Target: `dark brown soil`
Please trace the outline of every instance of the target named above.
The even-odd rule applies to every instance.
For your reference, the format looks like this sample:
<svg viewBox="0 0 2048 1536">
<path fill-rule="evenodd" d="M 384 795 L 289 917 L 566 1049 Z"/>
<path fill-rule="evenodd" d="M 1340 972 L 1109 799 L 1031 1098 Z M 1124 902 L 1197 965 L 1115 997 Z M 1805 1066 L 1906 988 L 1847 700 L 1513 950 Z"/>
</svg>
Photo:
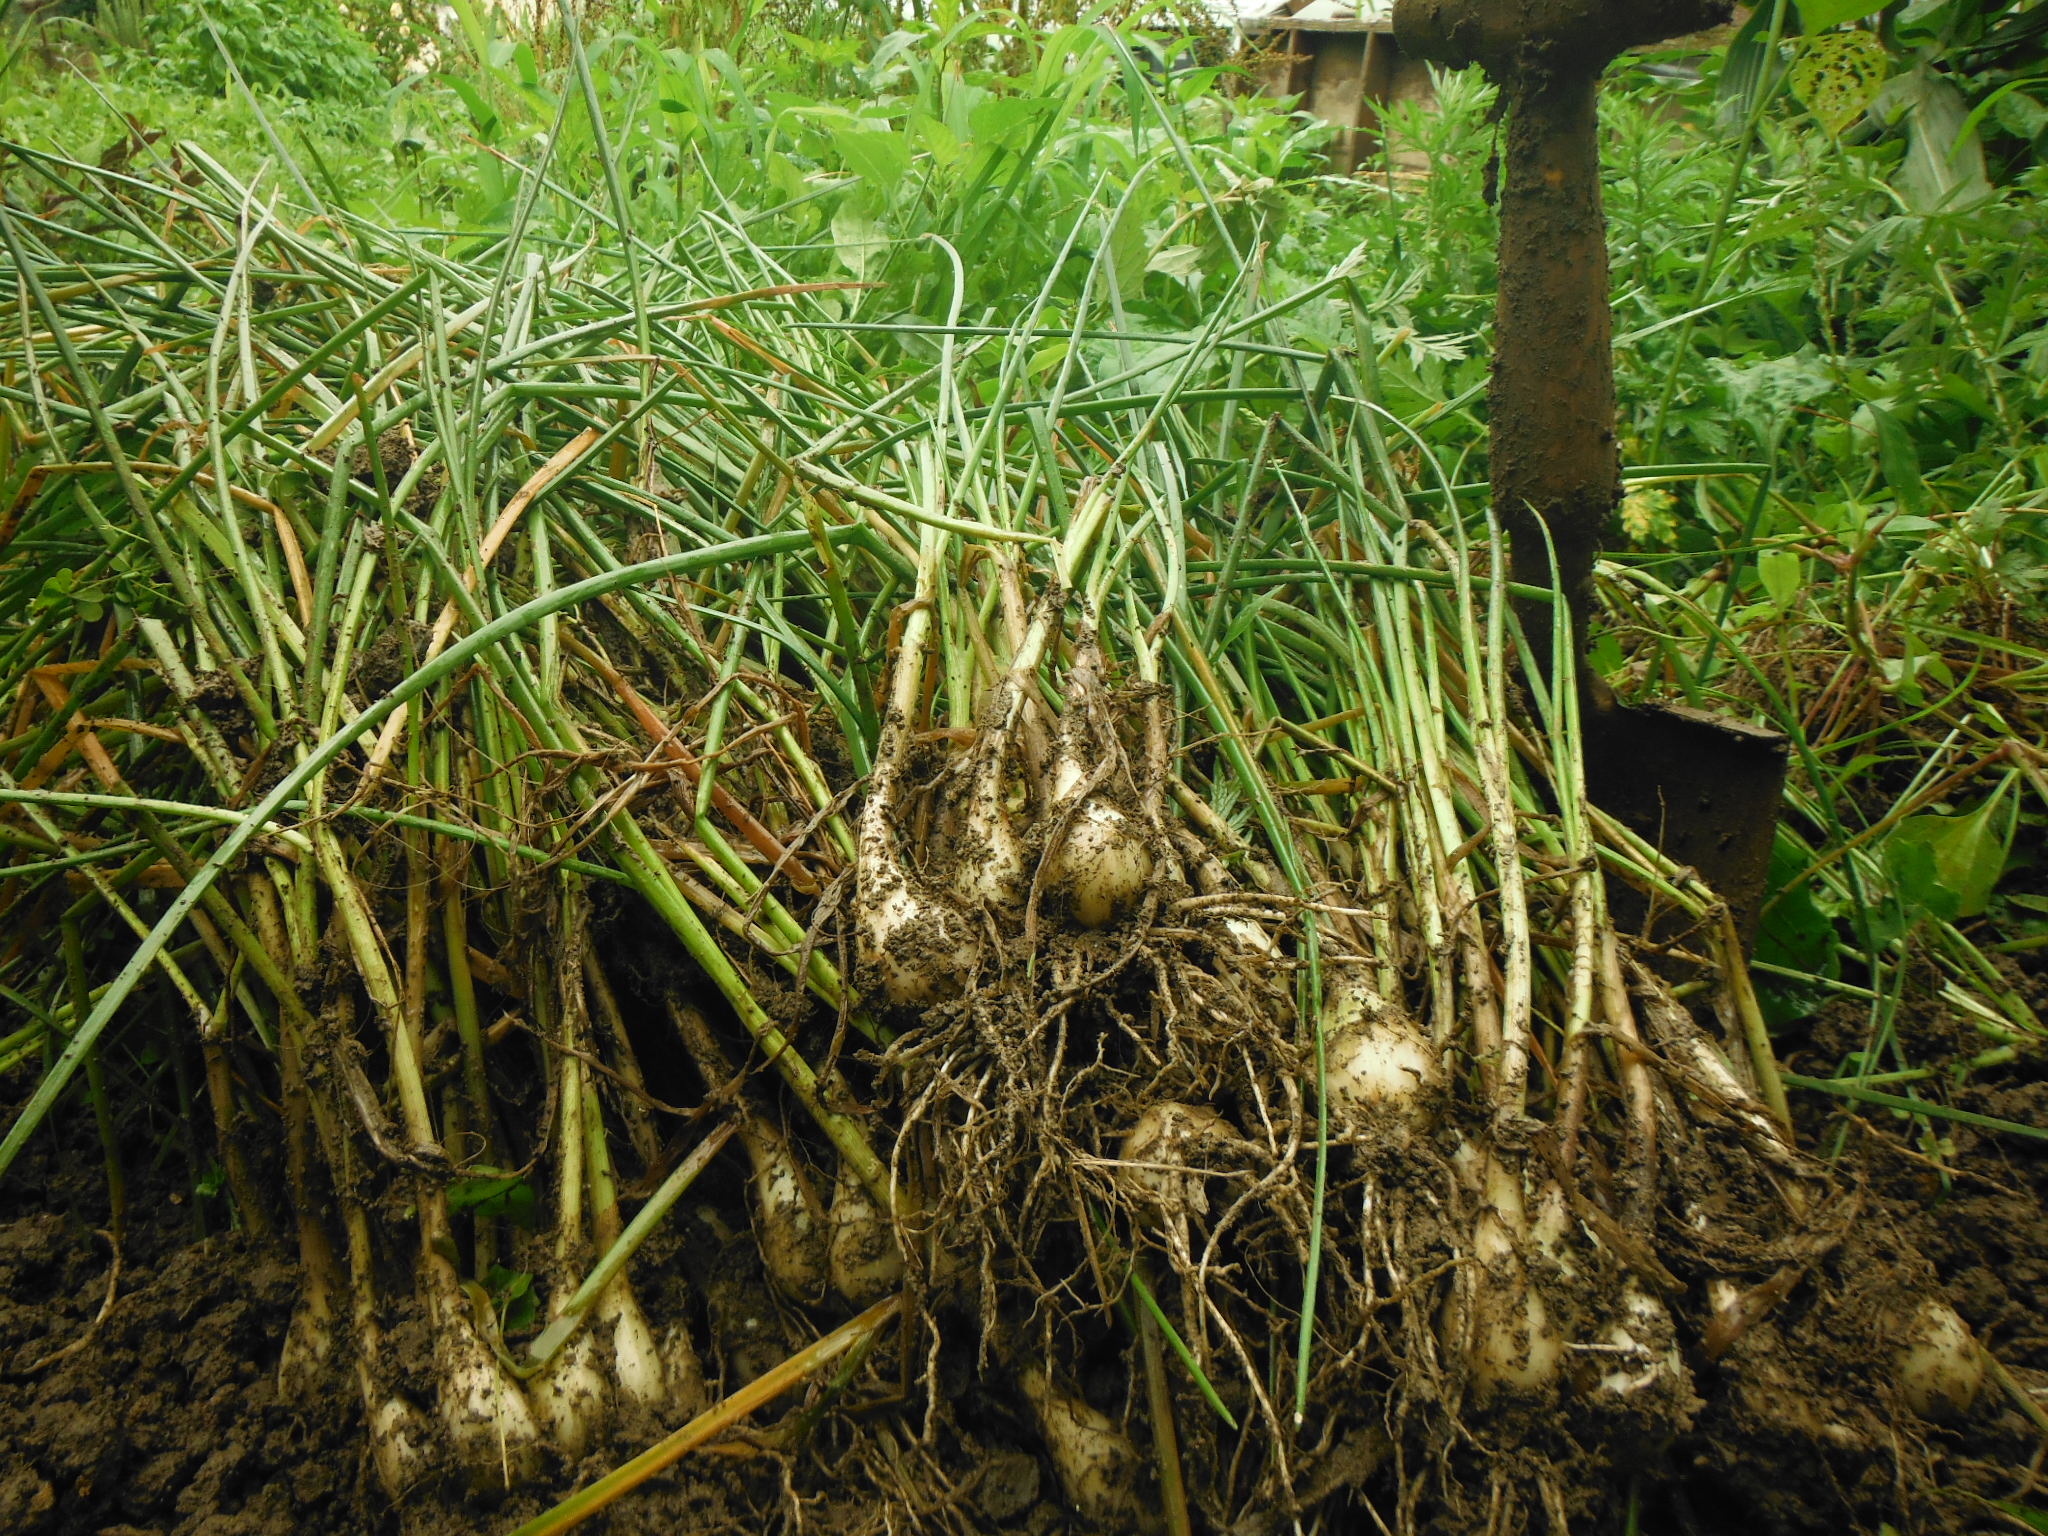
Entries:
<svg viewBox="0 0 2048 1536">
<path fill-rule="evenodd" d="M 1904 1270 L 1890 1269 L 1892 1256 L 1912 1253 L 1934 1265 L 1939 1290 L 2039 1405 L 2048 1406 L 2048 1191 L 2048 1145 L 1956 1129 L 1946 1172 L 1917 1148 L 1914 1130 L 1882 1115 L 1849 1122 L 1839 1165 L 1857 1181 L 1859 1241 L 1851 1258 L 1823 1267 L 1744 1343 L 1752 1353 L 1783 1350 L 1802 1386 L 1797 1401 L 1775 1401 L 1755 1382 L 1700 1380 L 1707 1407 L 1669 1464 L 1675 1480 L 1663 1496 L 1683 1531 L 1815 1531 L 1815 1513 L 1832 1506 L 1857 1518 L 1840 1529 L 1937 1533 L 2022 1529 L 1989 1501 L 2016 1502 L 2038 1511 L 2048 1500 L 2036 1483 L 2048 1441 L 1998 1385 L 1989 1383 L 1973 1411 L 1960 1422 L 1940 1426 L 1890 1412 L 1889 1446 L 1843 1445 L 1839 1456 L 1815 1453 L 1841 1425 L 1860 1423 L 1873 1405 L 1853 1374 L 1826 1360 L 1822 1314 L 1862 1312 L 1880 1320 L 1870 1339 L 1880 1362 L 1888 1352 L 1882 1320 L 1898 1296 L 1920 1291 Z M 1828 1100 L 1799 1103 L 1806 1146 L 1830 1146 L 1839 1126 Z M 1958 1104 L 1984 1113 L 2014 1092 L 1985 1088 L 1956 1095 Z M 2032 1113 L 2003 1116 L 2043 1125 L 2043 1082 L 2021 1092 L 2034 1100 Z"/>
<path fill-rule="evenodd" d="M 509 1499 L 478 1498 L 447 1487 L 420 1490 L 394 1509 L 368 1464 L 359 1394 L 353 1381 L 336 1374 L 314 1411 L 280 1402 L 275 1377 L 298 1281 L 289 1248 L 232 1234 L 199 1236 L 200 1209 L 222 1205 L 181 1191 L 174 1164 L 130 1187 L 130 1216 L 110 1311 L 105 1199 L 89 1117 L 69 1116 L 61 1158 L 45 1133 L 18 1161 L 0 1195 L 0 1536 L 460 1536 L 509 1530 L 653 1443 L 669 1425 L 625 1422 L 583 1460 Z M 918 1480 L 936 1492 L 937 1528 L 1049 1533 L 1065 1529 L 1053 1480 L 1030 1445 L 1017 1404 L 980 1394 L 974 1360 L 948 1350 L 936 1363 L 947 1431 L 937 1455 L 911 1445 L 897 1468 L 855 1467 L 832 1420 L 796 1446 L 744 1431 L 646 1484 L 582 1528 L 600 1536 L 649 1536 L 790 1528 L 791 1488 L 803 1496 L 803 1529 L 830 1533 L 874 1529 L 878 1477 Z M 714 1391 L 736 1389 L 814 1337 L 773 1300 L 738 1203 L 707 1176 L 703 1202 L 684 1204 L 644 1251 L 641 1291 L 658 1315 L 677 1315 L 677 1288 L 698 1297 L 700 1332 L 726 1342 L 705 1359 Z M 901 1412 L 900 1361 L 886 1349 L 874 1356 L 883 1408 Z M 426 1354 L 417 1322 L 394 1316 L 389 1336 L 407 1357 Z M 767 1427 L 804 1401 L 792 1393 L 754 1417 Z"/>
<path fill-rule="evenodd" d="M 140 1189 L 107 1312 L 112 1246 L 95 1228 L 106 1219 L 102 1194 L 89 1182 L 55 1175 L 46 1148 L 24 1157 L 0 1204 L 0 1527 L 8 1533 L 227 1536 L 396 1531 L 396 1520 L 367 1495 L 354 1394 L 329 1395 L 315 1413 L 280 1404 L 273 1375 L 298 1279 L 286 1256 L 231 1236 L 192 1242 L 192 1204 L 162 1187 Z"/>
<path fill-rule="evenodd" d="M 113 1307 L 103 1318 L 111 1256 L 88 1116 L 69 1115 L 62 1158 L 42 1135 L 0 1190 L 0 1533 L 184 1536 L 416 1536 L 505 1531 L 649 1444 L 659 1427 L 632 1425 L 539 1488 L 497 1505 L 438 1490 L 392 1509 L 366 1465 L 357 1392 L 339 1377 L 316 1411 L 280 1403 L 273 1380 L 297 1279 L 287 1251 L 233 1234 L 198 1237 L 194 1212 L 218 1206 L 181 1189 L 172 1164 L 134 1190 Z M 2048 1145 L 1955 1127 L 1937 1165 L 1908 1126 L 1880 1115 L 1848 1124 L 1838 1167 L 1861 1201 L 1859 1228 L 1879 1235 L 1814 1271 L 1720 1372 L 1702 1362 L 1695 1381 L 1706 1405 L 1682 1442 L 1642 1448 L 1633 1530 L 1682 1536 L 1896 1530 L 1902 1534 L 2017 1530 L 2000 1502 L 2041 1508 L 2042 1437 L 2004 1392 L 1992 1387 L 1964 1422 L 1893 1435 L 1884 1455 L 1851 1446 L 1836 1460 L 1799 1427 L 1821 1418 L 1860 1425 L 1905 1423 L 1884 1404 L 1859 1401 L 1854 1371 L 1820 1377 L 1795 1363 L 1798 1401 L 1773 1400 L 1754 1354 L 1765 1345 L 1816 1361 L 1843 1313 L 1883 1302 L 1886 1251 L 1925 1254 L 1948 1299 L 2040 1403 L 2048 1393 Z M 887 1347 L 852 1412 L 868 1428 L 899 1422 L 900 1465 L 846 1453 L 830 1418 L 801 1449 L 741 1434 L 657 1479 L 584 1528 L 595 1532 L 880 1531 L 879 1503 L 896 1508 L 899 1529 L 1049 1533 L 1071 1529 L 1051 1471 L 1015 1402 L 981 1391 L 974 1359 L 945 1352 L 937 1362 L 937 1438 L 921 1447 L 927 1359 L 918 1351 L 908 1400 L 884 1391 L 907 1368 Z M 726 1349 L 705 1362 L 728 1390 L 788 1353 L 792 1321 L 766 1300 L 747 1230 L 727 1228 L 713 1204 L 684 1206 L 674 1235 L 652 1250 L 640 1284 L 658 1311 L 666 1275 L 684 1276 L 712 1312 L 699 1331 L 713 1337 L 774 1336 L 752 1359 Z M 1960 1106 L 2028 1124 L 2048 1123 L 2048 1079 L 2017 1069 L 1961 1089 Z M 1573 1498 L 1572 1531 L 1630 1530 L 1624 1503 Z M 1832 1100 L 1802 1099 L 1805 1145 L 1827 1149 L 1838 1131 Z M 899 1517 L 924 1490 L 938 1495 L 927 1519 L 905 1526 Z M 1358 1507 L 1324 1530 L 1372 1528 Z M 791 1395 L 755 1418 L 763 1427 L 801 1402 Z M 754 1299 L 755 1320 L 726 1316 Z"/>
</svg>

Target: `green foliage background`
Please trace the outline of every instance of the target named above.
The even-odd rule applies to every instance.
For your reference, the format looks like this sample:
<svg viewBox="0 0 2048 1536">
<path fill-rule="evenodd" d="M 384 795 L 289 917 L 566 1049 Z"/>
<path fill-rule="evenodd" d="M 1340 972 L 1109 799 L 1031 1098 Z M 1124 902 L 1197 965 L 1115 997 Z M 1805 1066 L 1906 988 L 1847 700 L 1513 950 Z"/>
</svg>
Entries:
<svg viewBox="0 0 2048 1536">
<path fill-rule="evenodd" d="M 170 81 L 206 95 L 226 95 L 229 81 L 223 47 L 251 89 L 308 100 L 366 104 L 382 84 L 378 58 L 369 41 L 352 29 L 329 0 L 150 0 L 146 28 L 151 59 Z"/>
</svg>

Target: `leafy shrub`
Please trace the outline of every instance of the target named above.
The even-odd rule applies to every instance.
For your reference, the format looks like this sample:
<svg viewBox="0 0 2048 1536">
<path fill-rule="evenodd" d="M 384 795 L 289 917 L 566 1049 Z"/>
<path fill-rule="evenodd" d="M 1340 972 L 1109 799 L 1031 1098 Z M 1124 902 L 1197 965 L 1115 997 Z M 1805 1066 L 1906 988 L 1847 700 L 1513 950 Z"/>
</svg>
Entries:
<svg viewBox="0 0 2048 1536">
<path fill-rule="evenodd" d="M 149 15 L 149 35 L 162 71 L 182 85 L 216 94 L 225 91 L 229 73 L 205 21 L 209 15 L 242 76 L 252 89 L 310 100 L 364 101 L 381 88 L 381 72 L 370 48 L 349 28 L 331 0 L 211 0 L 203 8 L 199 0 L 164 0 Z"/>
<path fill-rule="evenodd" d="M 387 79 L 397 80 L 421 62 L 441 33 L 438 17 L 442 9 L 441 0 L 340 0 L 340 10 L 347 25 L 371 47 Z"/>
</svg>

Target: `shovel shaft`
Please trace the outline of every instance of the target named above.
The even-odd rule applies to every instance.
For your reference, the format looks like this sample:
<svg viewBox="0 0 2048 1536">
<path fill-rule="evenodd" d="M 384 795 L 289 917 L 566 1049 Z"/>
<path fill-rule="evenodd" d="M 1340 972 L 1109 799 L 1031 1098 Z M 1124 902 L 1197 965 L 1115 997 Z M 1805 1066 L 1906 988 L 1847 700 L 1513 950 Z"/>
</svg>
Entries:
<svg viewBox="0 0 2048 1536">
<path fill-rule="evenodd" d="M 1393 27 L 1404 51 L 1451 67 L 1482 65 L 1502 92 L 1507 127 L 1500 207 L 1499 286 L 1490 404 L 1490 474 L 1494 509 L 1510 538 L 1511 573 L 1518 583 L 1562 590 L 1580 647 L 1590 631 L 1593 560 L 1621 491 L 1605 224 L 1601 202 L 1597 96 L 1604 67 L 1625 48 L 1705 27 L 1726 18 L 1726 0 L 1396 0 Z M 1764 893 L 1784 770 L 1785 740 L 1771 732 L 1690 711 L 1619 705 L 1589 666 L 1576 668 L 1582 705 L 1586 784 L 1591 799 L 1700 875 L 1727 900 L 1746 939 Z M 1551 656 L 1552 605 L 1531 602 L 1521 610 L 1525 628 L 1546 670 Z M 1609 888 L 1618 913 L 1632 900 L 1628 888 Z"/>
<path fill-rule="evenodd" d="M 1495 362 L 1490 385 L 1491 484 L 1495 510 L 1511 537 L 1513 576 L 1520 583 L 1549 587 L 1554 580 L 1544 534 L 1557 555 L 1554 578 L 1571 603 L 1577 634 L 1584 635 L 1592 567 L 1605 523 L 1620 496 L 1605 227 L 1600 194 L 1596 108 L 1599 68 L 1563 68 L 1523 78 L 1510 93 L 1500 214 L 1500 253 Z"/>
<path fill-rule="evenodd" d="M 1490 402 L 1490 469 L 1494 507 L 1511 539 L 1513 576 L 1519 582 L 1564 590 L 1581 640 L 1586 635 L 1592 566 L 1604 527 L 1620 496 L 1605 224 L 1601 202 L 1597 102 L 1599 79 L 1610 61 L 1631 46 L 1698 29 L 1726 17 L 1726 0 L 1396 0 L 1393 27 L 1404 51 L 1452 67 L 1480 64 L 1503 92 L 1507 126 L 1499 237 L 1499 289 Z M 1529 612 L 1542 655 L 1547 615 Z"/>
</svg>

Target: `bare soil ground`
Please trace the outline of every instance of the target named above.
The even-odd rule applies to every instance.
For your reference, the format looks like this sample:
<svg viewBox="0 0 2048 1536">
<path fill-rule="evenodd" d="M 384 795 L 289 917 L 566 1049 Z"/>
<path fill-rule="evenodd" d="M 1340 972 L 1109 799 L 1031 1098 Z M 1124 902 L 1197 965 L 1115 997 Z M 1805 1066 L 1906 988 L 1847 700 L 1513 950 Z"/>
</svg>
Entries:
<svg viewBox="0 0 2048 1536">
<path fill-rule="evenodd" d="M 290 1253 L 236 1234 L 197 1235 L 204 1200 L 187 1189 L 177 1158 L 137 1178 L 116 1275 L 88 1117 L 65 1116 L 62 1147 L 46 1132 L 0 1190 L 0 1532 L 39 1536 L 317 1536 L 326 1532 L 394 1536 L 505 1530 L 649 1444 L 662 1426 L 622 1424 L 582 1462 L 506 1502 L 426 1490 L 395 1509 L 378 1491 L 366 1460 L 357 1392 L 339 1375 L 315 1410 L 280 1403 L 274 1378 L 296 1284 Z M 1703 1407 L 1685 1438 L 1643 1451 L 1634 1529 L 1690 1536 L 1856 1531 L 1967 1532 L 2027 1529 L 1999 1503 L 2044 1506 L 2042 1437 L 2005 1392 L 1990 1389 L 1964 1421 L 1896 1442 L 1889 1458 L 1846 1453 L 1837 1465 L 1784 1424 L 1840 1410 L 1796 1363 L 1804 1318 L 1816 1307 L 1866 1305 L 1860 1289 L 1884 1284 L 1881 1265 L 1807 1281 L 1744 1347 L 1786 1349 L 1810 1402 L 1759 1401 L 1768 1373 L 1727 1374 L 1694 1362 Z M 874 1531 L 879 1501 L 924 1511 L 930 1530 L 1049 1533 L 1073 1528 L 1021 1404 L 982 1383 L 970 1353 L 896 1359 L 892 1342 L 876 1354 L 867 1390 L 801 1440 L 742 1435 L 684 1462 L 585 1527 L 596 1532 Z M 1934 1262 L 1947 1298 L 2037 1401 L 2048 1397 L 2048 1145 L 1946 1126 L 1947 1147 L 1929 1147 L 1915 1126 L 1881 1114 L 1842 1124 L 1831 1100 L 1803 1098 L 1803 1144 L 1824 1151 L 1840 1142 L 1838 1166 L 1866 1221 Z M 697 1296 L 692 1313 L 714 1389 L 749 1380 L 812 1335 L 804 1323 L 779 1312 L 760 1276 L 739 1190 L 710 1179 L 637 1266 L 650 1311 L 676 1306 L 663 1277 Z M 2048 1075 L 2024 1063 L 1956 1089 L 1957 1106 L 2028 1124 L 2048 1124 Z M 1845 1047 L 1861 1020 L 1826 1015 L 1780 1043 L 1807 1070 Z M 1571 1530 L 1628 1530 L 1626 1500 L 1586 1489 L 1572 1502 Z M 1922 1061 L 1968 1045 L 1934 1017 L 1911 1044 Z M 1365 1509 L 1331 1505 L 1324 1530 L 1376 1529 Z M 756 1417 L 761 1429 L 802 1406 L 793 1394 Z M 398 1318 L 392 1336 L 408 1347 L 408 1321 Z M 138 1171 L 154 1149 L 129 1148 Z"/>
</svg>

